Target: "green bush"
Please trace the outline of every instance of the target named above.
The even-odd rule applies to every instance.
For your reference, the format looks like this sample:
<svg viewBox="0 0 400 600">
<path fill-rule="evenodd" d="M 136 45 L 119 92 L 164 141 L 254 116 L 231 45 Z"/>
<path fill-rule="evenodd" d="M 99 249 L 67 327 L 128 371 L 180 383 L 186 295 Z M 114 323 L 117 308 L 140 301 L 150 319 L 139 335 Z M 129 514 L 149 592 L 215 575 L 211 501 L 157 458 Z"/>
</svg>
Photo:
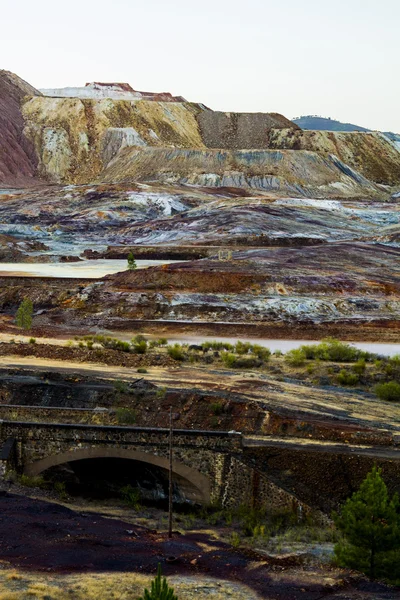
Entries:
<svg viewBox="0 0 400 600">
<path fill-rule="evenodd" d="M 214 415 L 218 416 L 222 414 L 223 412 L 223 407 L 222 403 L 218 402 L 211 404 L 211 409 Z"/>
<path fill-rule="evenodd" d="M 41 476 L 30 476 L 25 474 L 21 474 L 18 479 L 20 484 L 23 486 L 31 488 L 39 488 L 44 489 L 48 486 L 47 485 L 43 477 Z"/>
<path fill-rule="evenodd" d="M 241 539 L 238 533 L 234 531 L 231 534 L 230 538 L 230 542 L 231 544 L 234 548 L 238 548 L 239 547 L 241 543 Z"/>
<path fill-rule="evenodd" d="M 304 365 L 306 360 L 306 355 L 302 348 L 304 347 L 297 349 L 295 349 L 291 350 L 285 354 L 284 359 L 290 366 L 296 367 L 300 367 Z"/>
<path fill-rule="evenodd" d="M 128 387 L 128 383 L 121 380 L 116 380 L 114 383 L 114 387 L 117 392 L 120 393 L 127 393 L 129 389 Z"/>
<path fill-rule="evenodd" d="M 147 342 L 146 340 L 142 340 L 132 344 L 132 351 L 136 354 L 145 354 L 147 351 Z"/>
<path fill-rule="evenodd" d="M 395 402 L 400 401 L 400 384 L 395 381 L 389 381 L 391 382 L 380 383 L 375 386 L 374 390 L 376 394 L 380 400 Z"/>
<path fill-rule="evenodd" d="M 141 367 L 137 369 L 137 372 L 141 374 L 143 374 L 148 373 L 147 369 L 143 367 Z"/>
<path fill-rule="evenodd" d="M 247 342 L 243 342 L 239 340 L 235 345 L 235 352 L 240 355 L 248 354 L 251 351 L 252 347 L 251 343 Z"/>
<path fill-rule="evenodd" d="M 123 407 L 118 407 L 115 411 L 116 417 L 119 424 L 122 424 L 131 425 L 136 423 L 136 412 L 131 409 Z"/>
<path fill-rule="evenodd" d="M 267 348 L 257 344 L 253 344 L 251 348 L 252 353 L 256 355 L 257 357 L 265 362 L 267 362 L 271 355 L 271 351 Z"/>
<path fill-rule="evenodd" d="M 116 339 L 116 338 L 101 336 L 96 336 L 95 341 L 101 344 L 105 348 L 130 353 L 131 351 L 131 344 L 128 342 Z"/>
<path fill-rule="evenodd" d="M 255 357 L 247 356 L 240 356 L 235 359 L 235 361 L 233 365 L 234 368 L 238 368 L 248 369 L 261 367 L 263 365 L 263 361 Z"/>
<path fill-rule="evenodd" d="M 169 345 L 167 348 L 167 352 L 169 356 L 173 359 L 177 361 L 182 361 L 186 358 L 181 345 L 177 343 L 176 342 L 173 346 Z"/>
<path fill-rule="evenodd" d="M 304 354 L 307 359 L 318 359 L 326 361 L 339 362 L 354 362 L 361 358 L 366 358 L 374 355 L 369 355 L 369 353 L 364 352 L 348 344 L 342 342 L 333 338 L 328 338 L 319 343 L 319 344 L 305 345 L 300 346 L 300 349 Z"/>
<path fill-rule="evenodd" d="M 126 504 L 135 510 L 140 510 L 141 506 L 140 505 L 140 493 L 138 489 L 133 487 L 132 485 L 128 484 L 120 489 L 120 493 L 122 498 Z"/>
<path fill-rule="evenodd" d="M 359 375 L 365 374 L 364 373 L 366 369 L 366 363 L 365 359 L 361 358 L 353 365 L 353 371 Z"/>
<path fill-rule="evenodd" d="M 36 344 L 36 339 L 32 337 L 29 339 L 29 344 Z"/>
<path fill-rule="evenodd" d="M 338 381 L 341 385 L 350 386 L 356 385 L 359 381 L 359 375 L 356 373 L 352 373 L 344 369 L 342 369 L 339 373 L 337 379 Z"/>
<path fill-rule="evenodd" d="M 235 364 L 236 358 L 235 354 L 228 352 L 222 352 L 221 355 L 221 359 L 223 363 L 226 367 L 232 368 Z"/>
</svg>

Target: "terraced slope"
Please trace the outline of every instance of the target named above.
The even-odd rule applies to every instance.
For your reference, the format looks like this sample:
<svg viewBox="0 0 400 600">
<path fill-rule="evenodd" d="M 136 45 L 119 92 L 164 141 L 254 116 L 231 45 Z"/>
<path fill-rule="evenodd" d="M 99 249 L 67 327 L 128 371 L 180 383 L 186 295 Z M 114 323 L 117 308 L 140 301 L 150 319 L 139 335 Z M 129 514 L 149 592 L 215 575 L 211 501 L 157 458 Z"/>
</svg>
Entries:
<svg viewBox="0 0 400 600">
<path fill-rule="evenodd" d="M 315 152 L 286 150 L 215 150 L 147 148 L 125 148 L 98 177 L 101 182 L 153 181 L 216 187 L 230 187 L 277 192 L 284 195 L 297 195 L 315 197 L 363 197 L 379 198 L 385 195 L 383 191 L 335 157 L 329 156 L 325 157 Z"/>
<path fill-rule="evenodd" d="M 322 156 L 336 155 L 343 163 L 348 165 L 373 182 L 392 186 L 400 184 L 400 152 L 398 147 L 381 133 L 317 131 L 311 131 L 287 129 L 275 129 L 269 133 L 269 148 L 303 150 L 316 152 Z"/>
<path fill-rule="evenodd" d="M 124 146 L 153 146 L 187 148 L 205 148 L 197 125 L 196 114 L 203 108 L 199 105 L 176 102 L 167 102 L 115 100 L 108 98 L 96 100 L 90 99 L 44 97 L 33 97 L 24 105 L 23 112 L 26 125 L 25 133 L 34 144 L 38 158 L 40 175 L 54 182 L 91 182 Z"/>
</svg>

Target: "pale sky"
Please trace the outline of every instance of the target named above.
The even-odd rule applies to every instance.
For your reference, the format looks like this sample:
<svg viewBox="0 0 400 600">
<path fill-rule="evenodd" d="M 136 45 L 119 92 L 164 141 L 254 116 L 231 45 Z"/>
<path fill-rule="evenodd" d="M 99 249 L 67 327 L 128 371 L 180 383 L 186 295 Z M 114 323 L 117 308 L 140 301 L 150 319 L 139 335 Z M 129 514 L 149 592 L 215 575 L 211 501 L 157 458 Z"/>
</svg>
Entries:
<svg viewBox="0 0 400 600">
<path fill-rule="evenodd" d="M 290 118 L 303 114 L 328 116 L 374 129 L 400 131 L 400 0 L 172 0 L 0 0 L 0 67 L 15 72 L 37 88 L 79 86 L 91 81 L 128 82 L 136 89 L 146 91 L 167 91 L 204 104 L 215 110 L 254 112 L 279 112 Z"/>
</svg>

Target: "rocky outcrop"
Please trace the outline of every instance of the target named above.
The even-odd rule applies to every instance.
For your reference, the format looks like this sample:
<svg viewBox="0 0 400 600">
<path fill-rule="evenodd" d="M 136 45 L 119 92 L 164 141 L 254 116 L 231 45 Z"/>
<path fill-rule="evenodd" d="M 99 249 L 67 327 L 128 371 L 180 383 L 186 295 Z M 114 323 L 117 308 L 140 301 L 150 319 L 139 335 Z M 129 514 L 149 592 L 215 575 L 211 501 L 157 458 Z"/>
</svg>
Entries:
<svg viewBox="0 0 400 600">
<path fill-rule="evenodd" d="M 202 137 L 205 144 L 208 148 L 229 149 L 264 149 L 269 147 L 269 140 L 268 135 L 271 129 L 291 129 L 296 130 L 300 128 L 282 115 L 275 113 L 227 113 L 215 111 L 203 111 L 198 114 L 198 120 Z"/>
<path fill-rule="evenodd" d="M 384 135 L 380 133 L 317 131 L 308 131 L 289 129 L 276 129 L 269 132 L 269 147 L 279 149 L 305 150 L 315 152 L 322 156 L 328 158 L 332 155 L 361 174 L 366 178 L 376 183 L 392 186 L 400 184 L 400 152 L 398 147 Z"/>
<path fill-rule="evenodd" d="M 36 154 L 32 143 L 23 135 L 24 121 L 21 111 L 21 105 L 25 96 L 40 95 L 38 91 L 27 83 L 9 71 L 0 70 L 0 185 L 13 186 L 19 186 L 33 183 L 37 161 Z"/>
</svg>

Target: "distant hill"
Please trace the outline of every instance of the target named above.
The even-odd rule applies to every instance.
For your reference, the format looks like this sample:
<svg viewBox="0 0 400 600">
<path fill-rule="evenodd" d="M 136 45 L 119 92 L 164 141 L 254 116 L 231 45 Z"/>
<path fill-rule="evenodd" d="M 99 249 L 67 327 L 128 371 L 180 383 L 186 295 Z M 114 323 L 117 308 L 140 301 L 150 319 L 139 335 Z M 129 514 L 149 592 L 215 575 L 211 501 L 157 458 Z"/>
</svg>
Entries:
<svg viewBox="0 0 400 600">
<path fill-rule="evenodd" d="M 353 132 L 355 131 L 368 132 L 373 130 L 364 127 L 349 123 L 343 123 L 337 120 L 329 118 L 326 118 L 314 115 L 307 115 L 292 119 L 293 122 L 303 129 L 308 130 L 335 131 Z M 392 132 L 382 132 L 390 139 L 395 142 L 400 142 L 400 135 Z"/>
</svg>

